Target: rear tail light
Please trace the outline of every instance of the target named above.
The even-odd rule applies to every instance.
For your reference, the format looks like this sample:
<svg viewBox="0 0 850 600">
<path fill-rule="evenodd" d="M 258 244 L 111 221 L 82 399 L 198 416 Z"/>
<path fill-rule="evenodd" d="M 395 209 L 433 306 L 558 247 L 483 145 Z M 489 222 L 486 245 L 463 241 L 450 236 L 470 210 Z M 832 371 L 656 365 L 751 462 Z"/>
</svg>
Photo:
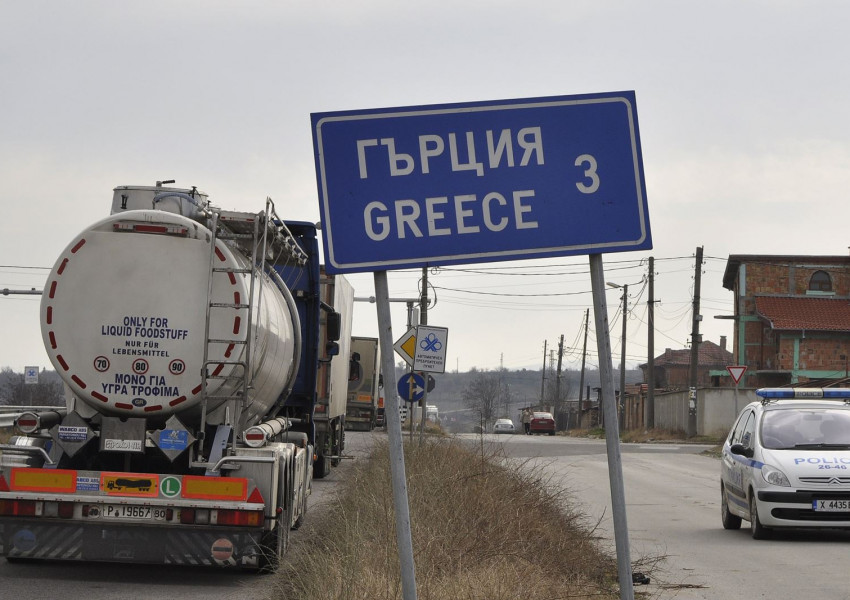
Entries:
<svg viewBox="0 0 850 600">
<path fill-rule="evenodd" d="M 36 501 L 12 500 L 0 500 L 0 515 L 7 516 L 36 516 Z"/>
<path fill-rule="evenodd" d="M 244 526 L 258 526 L 262 525 L 263 519 L 263 511 L 231 510 L 219 509 L 217 512 L 215 523 L 219 525 Z"/>
<path fill-rule="evenodd" d="M 186 508 L 180 509 L 180 522 L 183 524 L 193 524 L 195 521 L 195 513 L 194 509 Z"/>
<path fill-rule="evenodd" d="M 72 518 L 74 513 L 74 503 L 70 502 L 60 502 L 58 509 L 58 516 L 61 518 Z"/>
</svg>

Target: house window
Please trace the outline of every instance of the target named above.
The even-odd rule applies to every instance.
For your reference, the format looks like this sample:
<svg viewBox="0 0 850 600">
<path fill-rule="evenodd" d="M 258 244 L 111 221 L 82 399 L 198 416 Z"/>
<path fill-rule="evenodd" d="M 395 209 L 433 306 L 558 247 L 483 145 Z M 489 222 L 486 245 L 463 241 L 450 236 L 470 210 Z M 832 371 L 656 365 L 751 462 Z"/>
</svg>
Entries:
<svg viewBox="0 0 850 600">
<path fill-rule="evenodd" d="M 832 283 L 829 275 L 826 271 L 819 270 L 814 273 L 810 279 L 808 288 L 810 291 L 831 292 L 832 290 Z"/>
</svg>

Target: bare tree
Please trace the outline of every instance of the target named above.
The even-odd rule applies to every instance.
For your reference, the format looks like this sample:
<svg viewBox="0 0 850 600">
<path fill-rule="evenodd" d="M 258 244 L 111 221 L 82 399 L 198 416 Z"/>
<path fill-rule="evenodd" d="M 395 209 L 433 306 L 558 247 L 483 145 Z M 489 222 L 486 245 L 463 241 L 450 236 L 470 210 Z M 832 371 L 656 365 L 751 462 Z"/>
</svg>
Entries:
<svg viewBox="0 0 850 600">
<path fill-rule="evenodd" d="M 479 413 L 482 424 L 489 425 L 494 419 L 496 414 L 500 407 L 500 400 L 502 396 L 503 388 L 499 374 L 491 372 L 478 372 L 474 379 L 463 389 L 462 396 L 464 401 L 468 407 Z"/>
</svg>

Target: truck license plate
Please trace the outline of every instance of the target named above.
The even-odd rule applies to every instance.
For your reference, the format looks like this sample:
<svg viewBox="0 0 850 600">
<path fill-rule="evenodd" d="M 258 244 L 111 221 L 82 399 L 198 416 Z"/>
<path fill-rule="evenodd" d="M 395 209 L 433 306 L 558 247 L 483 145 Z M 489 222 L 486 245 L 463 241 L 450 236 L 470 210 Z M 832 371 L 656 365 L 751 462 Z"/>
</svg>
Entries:
<svg viewBox="0 0 850 600">
<path fill-rule="evenodd" d="M 122 505 L 117 505 L 112 504 L 103 506 L 103 517 L 107 519 L 119 519 L 126 520 L 130 519 L 149 520 L 165 520 L 166 516 L 166 509 L 162 508 L 146 506 Z"/>
<path fill-rule="evenodd" d="M 823 512 L 850 512 L 850 500 L 813 500 L 813 510 Z"/>
</svg>

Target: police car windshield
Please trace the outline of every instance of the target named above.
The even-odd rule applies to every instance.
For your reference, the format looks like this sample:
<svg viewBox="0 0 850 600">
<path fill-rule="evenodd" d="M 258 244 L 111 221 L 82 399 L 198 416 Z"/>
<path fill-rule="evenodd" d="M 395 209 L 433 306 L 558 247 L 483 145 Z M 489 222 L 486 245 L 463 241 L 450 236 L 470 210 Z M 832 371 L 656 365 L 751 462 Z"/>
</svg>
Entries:
<svg viewBox="0 0 850 600">
<path fill-rule="evenodd" d="M 808 409 L 794 408 L 765 411 L 761 429 L 762 447 L 769 449 L 841 449 L 850 448 L 850 410 L 819 408 Z"/>
</svg>

